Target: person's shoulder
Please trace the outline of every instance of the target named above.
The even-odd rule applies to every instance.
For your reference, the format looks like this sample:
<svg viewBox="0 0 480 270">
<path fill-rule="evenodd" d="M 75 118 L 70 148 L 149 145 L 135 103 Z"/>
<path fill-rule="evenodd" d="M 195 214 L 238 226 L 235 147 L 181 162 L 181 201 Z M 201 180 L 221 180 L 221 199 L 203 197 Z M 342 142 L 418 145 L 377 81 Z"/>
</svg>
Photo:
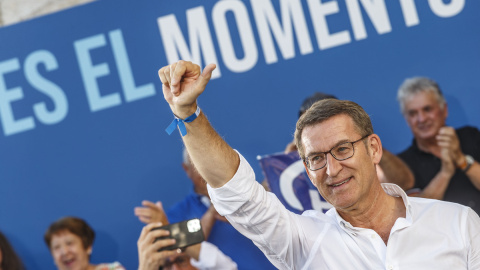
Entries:
<svg viewBox="0 0 480 270">
<path fill-rule="evenodd" d="M 478 149 L 477 150 L 473 152 L 478 152 L 480 139 L 480 132 L 477 127 L 469 126 L 463 126 L 463 127 L 456 129 L 456 132 L 460 142 L 464 148 L 465 147 L 467 146 L 470 148 Z"/>
<path fill-rule="evenodd" d="M 468 126 L 464 126 L 454 129 L 458 132 L 467 133 L 475 132 L 473 133 L 478 133 L 480 132 L 477 127 L 471 126 L 470 126 L 466 125 Z"/>
<path fill-rule="evenodd" d="M 198 195 L 196 193 L 192 192 L 191 192 L 188 194 L 181 200 L 176 203 L 175 203 L 166 211 L 168 212 L 172 210 L 176 211 L 180 209 L 184 209 L 186 208 L 188 209 L 192 204 L 197 203 L 198 199 Z"/>
<path fill-rule="evenodd" d="M 125 270 L 125 268 L 118 262 L 115 262 L 111 263 L 104 263 L 100 264 L 95 267 L 95 270 Z"/>
<path fill-rule="evenodd" d="M 469 208 L 468 206 L 463 205 L 456 203 L 447 201 L 432 199 L 417 197 L 409 197 L 409 201 L 413 208 L 414 215 L 418 216 L 422 216 L 437 217 L 441 219 L 450 218 L 467 213 Z"/>
<path fill-rule="evenodd" d="M 193 218 L 195 217 L 200 218 L 206 210 L 206 206 L 202 206 L 202 203 L 199 198 L 199 195 L 193 192 L 191 192 L 182 200 L 176 203 L 167 209 L 166 214 L 170 222 L 175 223 L 187 219 Z"/>
<path fill-rule="evenodd" d="M 396 155 L 399 157 L 405 161 L 405 160 L 409 160 L 409 157 L 414 154 L 414 148 L 415 148 L 413 143 L 411 143 L 408 147 Z"/>
<path fill-rule="evenodd" d="M 458 136 L 479 135 L 480 135 L 480 133 L 479 129 L 473 126 L 470 126 L 466 125 L 468 126 L 463 126 L 459 128 L 456 129 Z"/>
</svg>

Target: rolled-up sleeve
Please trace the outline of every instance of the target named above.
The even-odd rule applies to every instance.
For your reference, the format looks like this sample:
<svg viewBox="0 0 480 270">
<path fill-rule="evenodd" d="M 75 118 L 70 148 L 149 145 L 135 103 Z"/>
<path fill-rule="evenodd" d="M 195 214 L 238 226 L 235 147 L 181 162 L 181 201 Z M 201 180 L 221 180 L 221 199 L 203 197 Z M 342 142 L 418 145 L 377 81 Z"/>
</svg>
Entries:
<svg viewBox="0 0 480 270">
<path fill-rule="evenodd" d="M 211 200 L 214 205 L 217 212 L 223 216 L 229 215 L 235 212 L 245 204 L 250 199 L 255 183 L 256 183 L 254 171 L 244 157 L 237 152 L 240 159 L 240 163 L 236 173 L 235 174 L 232 179 L 223 186 L 219 188 L 213 188 L 209 185 L 207 185 L 208 190 Z"/>
<path fill-rule="evenodd" d="M 296 264 L 295 260 L 304 260 L 303 255 L 295 258 L 295 253 L 305 254 L 304 249 L 298 240 L 299 234 L 303 235 L 302 230 L 297 223 L 298 216 L 287 210 L 285 208 L 274 194 L 266 191 L 260 184 L 256 182 L 254 172 L 243 156 L 239 154 L 240 160 L 240 165 L 232 179 L 223 186 L 219 188 L 208 187 L 210 197 L 214 206 L 218 213 L 226 217 L 233 226 L 242 234 L 253 241 L 276 267 L 280 269 L 291 269 L 291 266 Z M 296 239 L 295 243 L 292 239 Z"/>
</svg>

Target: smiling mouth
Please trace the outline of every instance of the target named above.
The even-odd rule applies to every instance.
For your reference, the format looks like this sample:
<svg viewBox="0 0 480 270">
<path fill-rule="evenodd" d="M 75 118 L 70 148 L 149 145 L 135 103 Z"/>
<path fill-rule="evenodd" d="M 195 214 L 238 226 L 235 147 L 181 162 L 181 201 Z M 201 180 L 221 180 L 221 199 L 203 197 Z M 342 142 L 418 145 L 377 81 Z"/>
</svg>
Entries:
<svg viewBox="0 0 480 270">
<path fill-rule="evenodd" d="M 74 261 L 74 259 L 71 259 L 63 261 L 64 264 L 68 266 L 70 266 Z"/>
<path fill-rule="evenodd" d="M 337 187 L 342 185 L 346 183 L 351 180 L 351 177 L 339 183 L 331 185 L 334 187 Z"/>
</svg>

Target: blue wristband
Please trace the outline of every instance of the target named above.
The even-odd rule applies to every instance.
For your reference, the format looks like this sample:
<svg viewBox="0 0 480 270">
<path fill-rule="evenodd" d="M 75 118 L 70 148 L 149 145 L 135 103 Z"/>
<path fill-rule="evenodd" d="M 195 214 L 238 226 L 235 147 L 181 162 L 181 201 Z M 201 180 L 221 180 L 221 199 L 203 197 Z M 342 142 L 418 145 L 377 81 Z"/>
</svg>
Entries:
<svg viewBox="0 0 480 270">
<path fill-rule="evenodd" d="M 184 119 L 181 119 L 174 115 L 174 119 L 171 123 L 166 129 L 167 134 L 170 135 L 175 129 L 178 125 L 178 127 L 182 136 L 185 136 L 187 133 L 186 128 L 184 123 L 188 123 L 193 121 L 197 118 L 201 111 L 197 104 L 197 108 L 194 114 L 191 115 Z"/>
</svg>

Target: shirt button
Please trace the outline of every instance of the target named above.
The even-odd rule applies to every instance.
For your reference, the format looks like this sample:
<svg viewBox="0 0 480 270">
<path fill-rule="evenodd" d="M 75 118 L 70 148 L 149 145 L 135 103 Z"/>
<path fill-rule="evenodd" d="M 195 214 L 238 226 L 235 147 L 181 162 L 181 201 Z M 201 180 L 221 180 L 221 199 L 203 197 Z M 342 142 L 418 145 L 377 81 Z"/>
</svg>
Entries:
<svg viewBox="0 0 480 270">
<path fill-rule="evenodd" d="M 391 265 L 388 265 L 387 268 L 388 270 L 392 270 L 395 268 Z"/>
<path fill-rule="evenodd" d="M 371 237 L 373 239 L 375 239 L 375 234 L 372 234 Z"/>
</svg>

